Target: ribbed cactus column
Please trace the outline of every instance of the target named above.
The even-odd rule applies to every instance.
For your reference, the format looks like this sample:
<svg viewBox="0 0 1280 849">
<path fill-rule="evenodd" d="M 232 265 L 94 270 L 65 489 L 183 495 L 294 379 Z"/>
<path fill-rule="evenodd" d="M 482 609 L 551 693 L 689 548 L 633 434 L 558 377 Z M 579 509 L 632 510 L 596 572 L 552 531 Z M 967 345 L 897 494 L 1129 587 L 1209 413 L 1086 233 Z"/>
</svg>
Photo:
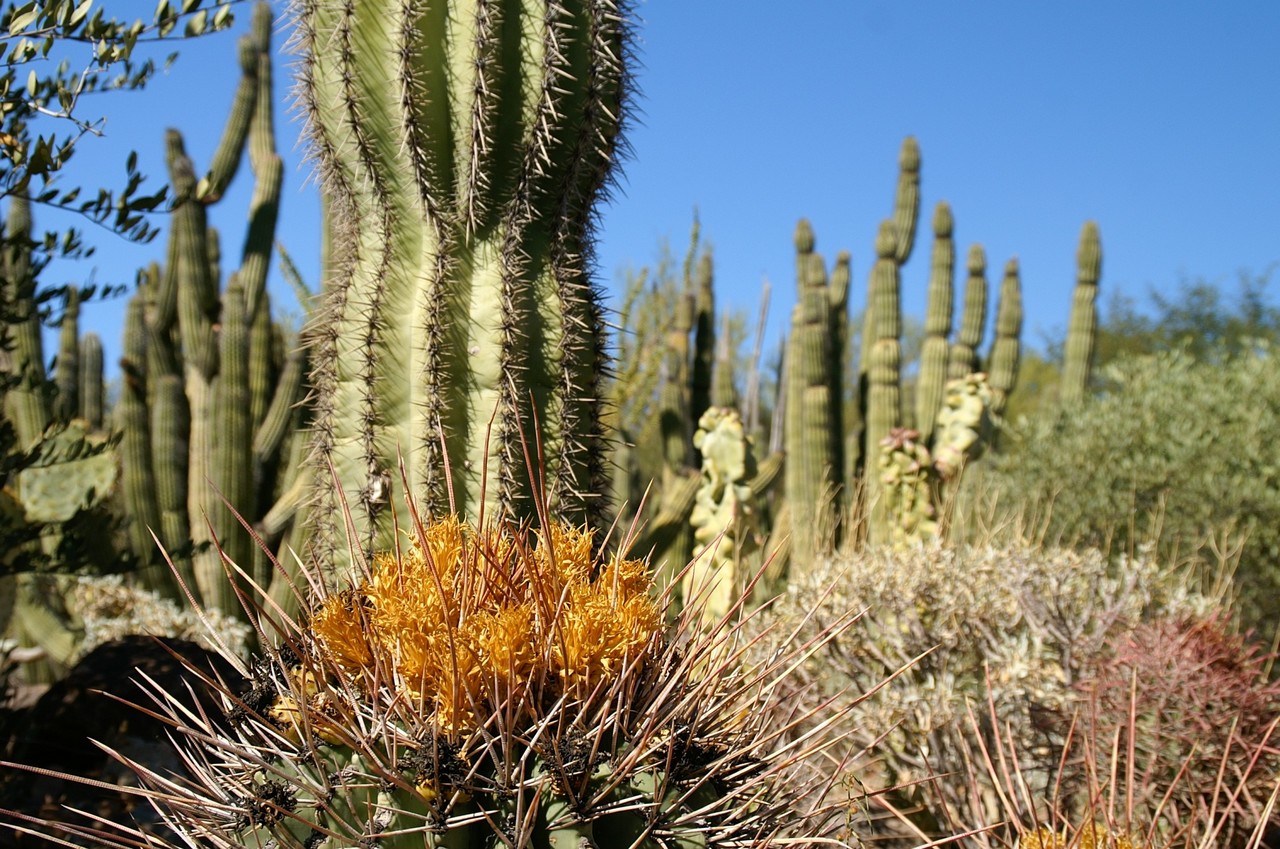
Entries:
<svg viewBox="0 0 1280 849">
<path fill-rule="evenodd" d="M 921 444 L 928 446 L 934 427 L 934 420 L 941 406 L 946 384 L 949 349 L 948 339 L 952 328 L 955 250 L 952 236 L 954 223 L 950 207 L 944 200 L 935 209 L 932 225 L 934 235 L 924 331 L 925 339 L 923 343 L 915 399 L 915 427 Z"/>
<path fill-rule="evenodd" d="M 1101 266 L 1101 252 L 1099 231 L 1095 222 L 1089 221 L 1083 226 L 1077 254 L 1077 277 L 1065 348 L 1065 358 L 1060 397 L 1062 404 L 1075 404 L 1084 400 L 1089 382 L 1097 327 L 1096 303 Z"/>
<path fill-rule="evenodd" d="M 101 429 L 103 424 L 105 401 L 104 374 L 104 354 L 101 339 L 96 333 L 87 333 L 80 342 L 79 357 L 79 416 L 87 422 L 91 430 Z"/>
<path fill-rule="evenodd" d="M 80 408 L 79 395 L 80 344 L 79 335 L 79 310 L 80 292 L 73 284 L 67 289 L 65 307 L 60 327 L 58 352 L 55 367 L 55 383 L 57 390 L 54 402 L 53 416 L 60 421 L 68 421 L 78 416 Z"/>
<path fill-rule="evenodd" d="M 1001 416 L 1010 393 L 1016 385 L 1020 352 L 1020 335 L 1022 326 L 1023 314 L 1018 260 L 1014 258 L 1007 261 L 1001 286 L 996 316 L 995 336 L 987 366 L 989 383 L 992 397 L 990 411 L 996 416 Z"/>
<path fill-rule="evenodd" d="M 400 461 L 421 511 L 437 515 L 454 509 L 469 517 L 532 510 L 522 438 L 533 442 L 535 413 L 540 426 L 546 488 L 556 514 L 573 523 L 602 516 L 608 486 L 600 414 L 605 339 L 599 293 L 590 282 L 592 210 L 614 162 L 626 83 L 624 63 L 628 48 L 622 7 L 615 2 L 543 2 L 512 6 L 474 0 L 424 4 L 324 0 L 296 4 L 303 50 L 303 96 L 324 189 L 331 202 L 339 269 L 326 283 L 326 305 L 313 327 L 317 407 L 313 459 L 317 474 L 314 553 L 323 560 L 346 543 L 337 494 L 348 503 L 366 545 L 392 546 L 391 497 L 402 506 Z"/>
<path fill-rule="evenodd" d="M 866 439 L 866 458 L 878 457 L 882 442 L 900 424 L 900 372 L 901 350 L 900 284 L 894 250 L 898 241 L 894 221 L 887 220 L 881 223 L 875 244 L 877 259 L 872 274 L 869 308 L 875 316 L 875 336 L 869 352 Z M 873 463 L 868 462 L 867 495 L 871 508 L 869 534 L 872 545 L 884 545 L 890 541 L 890 530 L 881 493 L 882 483 Z"/>
<path fill-rule="evenodd" d="M 948 370 L 949 380 L 962 379 L 979 370 L 977 349 L 981 345 L 984 333 L 988 284 L 986 277 L 986 255 L 981 245 L 975 244 L 970 247 L 967 258 L 968 276 L 965 285 L 961 326 L 950 352 Z"/>
<path fill-rule="evenodd" d="M 797 258 L 797 303 L 793 309 L 786 355 L 787 363 L 784 436 L 786 457 L 785 474 L 786 496 L 791 518 L 791 562 L 801 569 L 810 567 L 818 551 L 820 537 L 833 531 L 835 518 L 831 508 L 837 482 L 832 436 L 838 423 L 833 421 L 829 379 L 831 307 L 823 258 L 815 253 L 813 232 L 807 220 L 800 220 L 795 235 Z"/>
<path fill-rule="evenodd" d="M 36 293 L 36 282 L 31 263 L 30 239 L 32 226 L 29 200 L 25 196 L 14 194 L 9 197 L 8 215 L 4 230 L 6 240 L 2 257 L 0 304 L 6 312 L 3 344 L 0 348 L 0 378 L 13 379 L 13 384 L 3 393 L 4 415 L 13 423 L 20 448 L 28 448 L 34 445 L 50 422 L 51 413 L 45 389 L 46 376 Z"/>
</svg>

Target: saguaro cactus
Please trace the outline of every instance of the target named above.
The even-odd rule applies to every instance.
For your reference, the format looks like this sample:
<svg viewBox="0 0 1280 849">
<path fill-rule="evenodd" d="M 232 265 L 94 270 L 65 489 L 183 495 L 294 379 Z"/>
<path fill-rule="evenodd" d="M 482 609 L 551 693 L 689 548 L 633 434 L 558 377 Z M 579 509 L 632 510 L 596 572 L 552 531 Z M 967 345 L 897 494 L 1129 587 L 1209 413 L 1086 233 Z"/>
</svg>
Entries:
<svg viewBox="0 0 1280 849">
<path fill-rule="evenodd" d="M 1089 221 L 1083 226 L 1077 256 L 1077 277 L 1066 342 L 1064 368 L 1060 396 L 1063 405 L 1080 403 L 1084 399 L 1090 377 L 1097 326 L 1096 303 L 1101 266 L 1101 251 L 1098 227 L 1095 222 Z"/>
<path fill-rule="evenodd" d="M 315 157 L 331 207 L 338 268 L 325 282 L 326 306 L 312 326 L 316 412 L 312 458 L 315 475 L 313 554 L 324 561 L 346 543 L 339 498 L 345 500 L 368 547 L 393 547 L 391 503 L 403 509 L 400 463 L 421 512 L 437 515 L 453 509 L 472 518 L 531 510 L 524 439 L 532 439 L 536 413 L 548 496 L 557 515 L 574 522 L 599 518 L 608 484 L 599 410 L 605 359 L 601 299 L 590 281 L 592 209 L 614 164 L 626 93 L 627 27 L 618 2 L 543 2 L 499 10 L 481 1 L 389 5 L 324 0 L 296 4 L 303 53 L 302 87 Z"/>
</svg>

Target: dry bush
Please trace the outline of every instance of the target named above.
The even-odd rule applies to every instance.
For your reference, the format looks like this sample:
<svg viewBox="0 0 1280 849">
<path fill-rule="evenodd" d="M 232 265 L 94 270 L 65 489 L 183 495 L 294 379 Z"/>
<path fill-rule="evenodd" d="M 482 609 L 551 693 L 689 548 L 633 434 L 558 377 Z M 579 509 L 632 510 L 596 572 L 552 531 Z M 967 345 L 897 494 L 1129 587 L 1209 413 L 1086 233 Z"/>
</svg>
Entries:
<svg viewBox="0 0 1280 849">
<path fill-rule="evenodd" d="M 896 786 L 891 794 L 870 799 L 869 807 L 898 810 L 900 818 L 874 818 L 873 831 L 914 841 L 946 832 L 945 810 L 970 810 L 974 788 L 952 777 L 965 775 L 974 752 L 992 741 L 993 725 L 967 722 L 971 707 L 990 703 L 1004 731 L 1021 743 L 1028 780 L 1045 787 L 1061 744 L 1059 717 L 1070 714 L 1079 698 L 1075 686 L 1109 641 L 1150 616 L 1198 616 L 1213 608 L 1215 600 L 1190 589 L 1185 575 L 1165 570 L 1147 553 L 1121 558 L 1113 567 L 1096 551 L 982 547 L 863 552 L 838 556 L 811 577 L 797 579 L 785 594 L 756 618 L 753 627 L 802 640 L 854 609 L 864 611 L 860 626 L 810 656 L 791 678 L 792 703 L 816 702 L 841 691 L 870 693 L 845 725 L 823 732 L 840 737 L 847 752 L 867 748 L 874 756 L 871 766 L 850 777 L 871 791 Z M 767 634 L 755 649 L 765 655 L 785 648 Z"/>
</svg>

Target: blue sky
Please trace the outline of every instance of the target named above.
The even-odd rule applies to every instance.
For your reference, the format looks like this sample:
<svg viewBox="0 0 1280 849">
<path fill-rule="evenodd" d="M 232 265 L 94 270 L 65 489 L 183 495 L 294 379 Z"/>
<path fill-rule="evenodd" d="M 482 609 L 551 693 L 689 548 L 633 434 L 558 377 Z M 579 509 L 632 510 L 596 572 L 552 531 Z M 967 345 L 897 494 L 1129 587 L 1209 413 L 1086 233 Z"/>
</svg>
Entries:
<svg viewBox="0 0 1280 849">
<path fill-rule="evenodd" d="M 639 96 L 620 190 L 601 213 L 599 281 L 616 292 L 625 269 L 653 262 L 663 239 L 682 252 L 695 207 L 715 253 L 719 301 L 755 316 L 763 278 L 773 283 L 770 337 L 783 333 L 794 294 L 792 232 L 798 217 L 810 218 L 827 258 L 844 248 L 854 255 L 853 309 L 862 306 L 877 223 L 891 212 L 898 149 L 904 136 L 916 135 L 923 152 L 921 238 L 938 199 L 952 204 L 959 255 L 975 240 L 986 246 L 993 289 L 1006 258 L 1020 258 L 1026 308 L 1024 339 L 1037 347 L 1066 327 L 1079 229 L 1088 218 L 1099 222 L 1103 241 L 1103 301 L 1115 290 L 1141 298 L 1152 288 L 1172 293 L 1183 278 L 1202 278 L 1233 290 L 1239 269 L 1260 273 L 1280 260 L 1280 4 L 1258 0 L 1228 3 L 1079 0 L 1057 3 L 993 0 L 977 3 L 870 0 L 650 0 L 636 5 Z M 198 168 L 207 167 L 236 82 L 234 43 L 219 35 L 186 45 L 174 70 L 145 93 L 98 100 L 108 117 L 107 138 L 89 141 L 77 157 L 89 180 L 120 173 L 127 150 L 137 147 L 143 171 L 163 180 L 163 127 L 182 128 Z M 283 107 L 291 73 L 278 66 L 280 145 L 288 160 L 280 236 L 314 285 L 318 272 L 318 204 L 296 141 L 299 124 Z M 99 280 L 131 280 L 135 266 L 163 257 L 163 243 L 133 248 L 102 234 L 95 263 Z M 224 268 L 239 252 L 250 188 L 246 170 L 213 214 L 223 233 Z M 909 313 L 922 316 L 928 263 L 928 242 L 920 240 L 904 274 L 903 303 Z M 103 334 L 110 361 L 118 356 L 121 303 L 92 306 L 85 325 Z M 46 281 L 83 280 L 90 268 L 61 266 Z"/>
</svg>

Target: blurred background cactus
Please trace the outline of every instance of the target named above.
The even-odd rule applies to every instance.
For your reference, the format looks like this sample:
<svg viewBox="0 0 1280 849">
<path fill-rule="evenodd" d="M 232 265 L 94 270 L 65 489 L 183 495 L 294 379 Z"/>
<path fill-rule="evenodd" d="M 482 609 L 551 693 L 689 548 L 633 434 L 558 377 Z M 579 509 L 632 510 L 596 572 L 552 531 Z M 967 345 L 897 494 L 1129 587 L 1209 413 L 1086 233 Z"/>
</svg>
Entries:
<svg viewBox="0 0 1280 849">
<path fill-rule="evenodd" d="M 223 556 L 261 586 L 270 586 L 274 571 L 266 554 L 241 527 L 241 521 L 261 529 L 272 546 L 281 539 L 280 529 L 260 525 L 281 497 L 288 498 L 296 469 L 288 465 L 290 431 L 301 423 L 302 373 L 290 331 L 273 321 L 266 283 L 282 186 L 282 164 L 274 143 L 270 6 L 255 7 L 251 29 L 239 42 L 241 76 L 226 127 L 208 173 L 201 179 L 178 131 L 170 130 L 165 140 L 170 178 L 175 196 L 165 265 L 144 269 L 127 313 L 122 368 L 125 378 L 116 414 L 123 444 L 124 497 L 131 549 L 150 566 L 148 585 L 179 601 L 184 596 L 151 537 L 155 533 L 183 583 L 204 606 L 242 616 Z M 206 206 L 218 202 L 246 155 L 255 181 L 239 266 L 222 286 L 220 237 L 207 223 Z"/>
</svg>

